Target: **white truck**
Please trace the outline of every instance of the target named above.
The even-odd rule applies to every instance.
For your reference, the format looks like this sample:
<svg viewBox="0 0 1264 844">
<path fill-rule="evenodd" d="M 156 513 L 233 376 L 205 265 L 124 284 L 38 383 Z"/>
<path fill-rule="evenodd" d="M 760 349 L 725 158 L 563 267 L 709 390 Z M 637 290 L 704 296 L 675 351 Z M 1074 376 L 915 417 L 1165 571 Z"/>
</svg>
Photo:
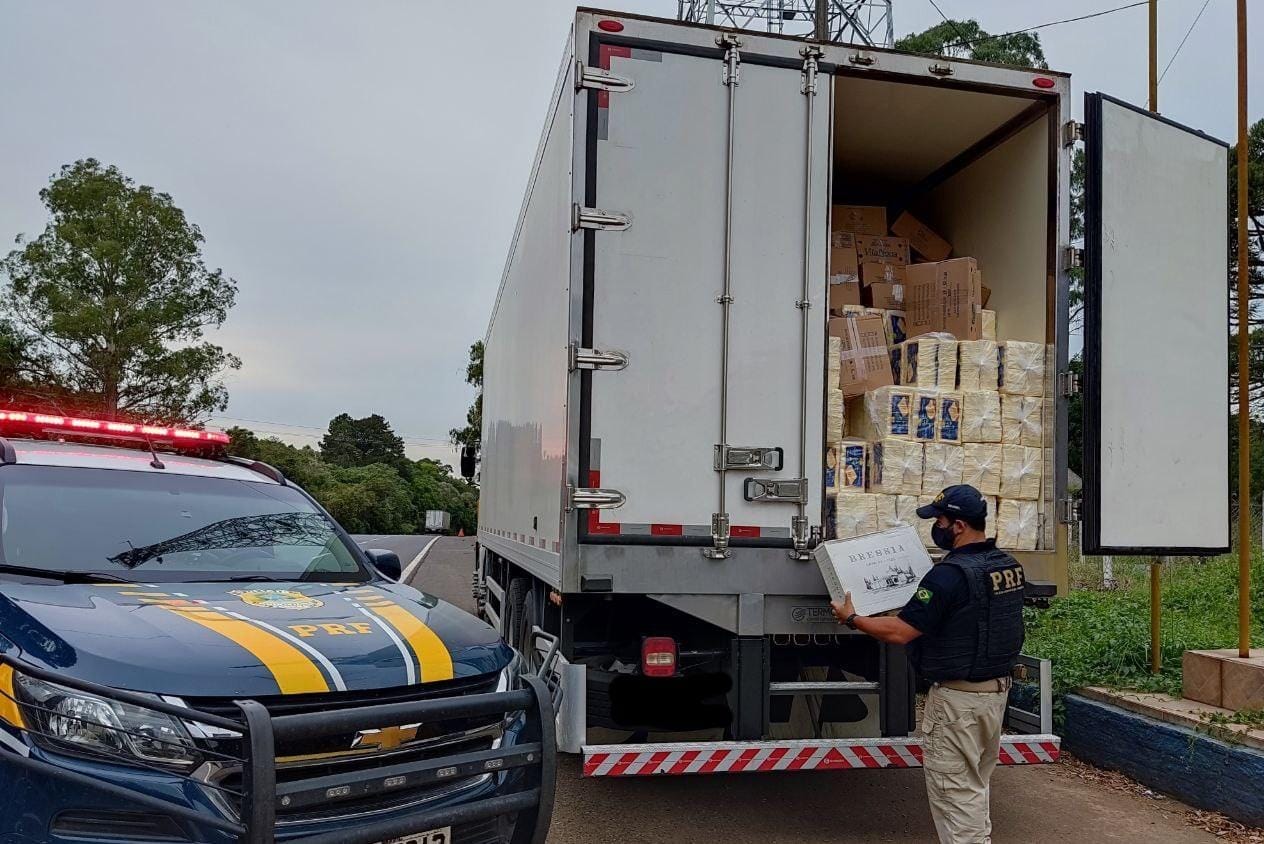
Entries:
<svg viewBox="0 0 1264 844">
<path fill-rule="evenodd" d="M 584 756 L 587 776 L 918 765 L 914 718 L 915 679 L 903 652 L 840 628 L 831 615 L 822 578 L 809 553 L 827 525 L 822 479 L 827 273 L 832 202 L 909 209 L 980 264 L 1000 338 L 1047 343 L 1050 408 L 1038 550 L 1019 554 L 1030 580 L 1066 590 L 1069 525 L 1078 522 L 1085 553 L 1210 554 L 1228 549 L 1226 146 L 1220 141 L 1102 94 L 1086 95 L 1084 125 L 1074 121 L 1069 75 L 702 26 L 583 8 L 576 12 L 486 338 L 479 545 L 474 584 L 482 613 L 534 661 L 549 649 L 563 692 L 558 744 Z M 1067 495 L 1067 399 L 1079 392 L 1084 406 L 1083 497 Z M 1046 706 L 1028 736 L 1007 737 L 1002 762 L 1038 762 L 1057 757 Z M 1071 241 L 1071 155 L 1080 140 L 1087 144 L 1084 248 Z M 1071 338 L 1071 277 L 1083 267 L 1083 337 Z M 1083 345 L 1085 382 L 1072 378 L 1067 358 Z"/>
<path fill-rule="evenodd" d="M 438 510 L 427 510 L 425 513 L 425 533 L 438 533 L 445 534 L 451 531 L 451 514 L 446 511 Z"/>
</svg>

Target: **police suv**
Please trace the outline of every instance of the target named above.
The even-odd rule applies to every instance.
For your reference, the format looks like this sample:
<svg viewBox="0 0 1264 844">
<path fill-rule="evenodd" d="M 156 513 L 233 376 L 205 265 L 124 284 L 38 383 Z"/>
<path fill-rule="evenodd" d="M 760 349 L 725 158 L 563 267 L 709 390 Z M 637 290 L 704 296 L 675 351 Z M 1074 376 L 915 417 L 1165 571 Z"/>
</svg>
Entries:
<svg viewBox="0 0 1264 844">
<path fill-rule="evenodd" d="M 264 842 L 436 844 L 543 841 L 549 824 L 554 772 L 553 714 L 548 684 L 522 670 L 519 656 L 482 621 L 402 583 L 399 557 L 388 551 L 362 551 L 319 505 L 270 466 L 225 456 L 226 434 L 0 409 L 0 842 Z"/>
</svg>

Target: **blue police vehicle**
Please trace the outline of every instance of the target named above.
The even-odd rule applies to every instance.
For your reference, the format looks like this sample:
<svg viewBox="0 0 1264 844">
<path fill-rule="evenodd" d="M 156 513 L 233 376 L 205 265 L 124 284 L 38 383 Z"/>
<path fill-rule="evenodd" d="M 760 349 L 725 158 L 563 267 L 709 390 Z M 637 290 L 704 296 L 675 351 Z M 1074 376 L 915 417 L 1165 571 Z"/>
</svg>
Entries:
<svg viewBox="0 0 1264 844">
<path fill-rule="evenodd" d="M 400 558 L 388 551 L 362 551 L 315 501 L 268 465 L 227 457 L 223 433 L 0 409 L 0 842 L 303 842 L 307 844 L 476 844 L 542 842 L 549 826 L 555 762 L 551 686 L 522 668 L 522 660 L 489 625 L 401 582 Z"/>
</svg>

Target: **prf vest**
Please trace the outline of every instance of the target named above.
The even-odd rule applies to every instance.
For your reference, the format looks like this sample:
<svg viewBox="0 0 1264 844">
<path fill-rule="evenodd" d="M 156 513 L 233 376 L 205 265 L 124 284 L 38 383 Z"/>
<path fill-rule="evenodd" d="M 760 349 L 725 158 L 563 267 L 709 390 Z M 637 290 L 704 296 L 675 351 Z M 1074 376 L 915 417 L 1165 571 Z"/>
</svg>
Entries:
<svg viewBox="0 0 1264 844">
<path fill-rule="evenodd" d="M 908 645 L 910 660 L 920 675 L 934 681 L 956 680 L 981 681 L 1010 675 L 1021 651 L 1024 640 L 1023 614 L 1024 574 L 1021 564 L 1008 554 L 995 548 L 995 540 L 988 540 L 964 552 L 951 552 L 937 565 L 950 565 L 963 572 L 969 591 L 969 600 L 950 616 L 938 634 L 920 636 Z"/>
</svg>

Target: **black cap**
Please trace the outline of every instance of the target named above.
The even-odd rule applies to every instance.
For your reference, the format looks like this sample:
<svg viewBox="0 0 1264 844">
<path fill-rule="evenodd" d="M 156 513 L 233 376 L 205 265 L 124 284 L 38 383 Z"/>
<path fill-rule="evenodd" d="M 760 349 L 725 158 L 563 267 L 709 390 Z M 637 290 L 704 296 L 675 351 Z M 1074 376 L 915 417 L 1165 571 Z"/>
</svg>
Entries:
<svg viewBox="0 0 1264 844">
<path fill-rule="evenodd" d="M 916 512 L 917 516 L 923 519 L 931 519 L 943 514 L 950 519 L 978 520 L 986 518 L 986 504 L 980 492 L 973 486 L 966 484 L 949 486 L 939 493 L 931 503 L 918 508 Z"/>
</svg>

